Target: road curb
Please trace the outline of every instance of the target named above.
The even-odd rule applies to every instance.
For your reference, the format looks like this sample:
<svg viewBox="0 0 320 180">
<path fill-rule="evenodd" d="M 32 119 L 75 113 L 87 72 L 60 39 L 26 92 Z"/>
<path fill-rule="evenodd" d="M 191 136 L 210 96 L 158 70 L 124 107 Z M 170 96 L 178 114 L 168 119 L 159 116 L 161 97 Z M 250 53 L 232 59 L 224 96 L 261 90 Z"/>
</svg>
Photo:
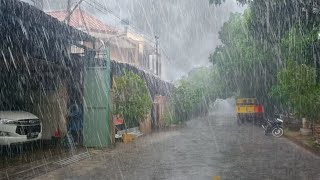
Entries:
<svg viewBox="0 0 320 180">
<path fill-rule="evenodd" d="M 303 148 L 309 152 L 319 157 L 320 157 L 320 149 L 318 150 L 311 147 L 303 143 L 295 138 L 292 137 L 284 134 L 284 137 L 295 144 Z"/>
</svg>

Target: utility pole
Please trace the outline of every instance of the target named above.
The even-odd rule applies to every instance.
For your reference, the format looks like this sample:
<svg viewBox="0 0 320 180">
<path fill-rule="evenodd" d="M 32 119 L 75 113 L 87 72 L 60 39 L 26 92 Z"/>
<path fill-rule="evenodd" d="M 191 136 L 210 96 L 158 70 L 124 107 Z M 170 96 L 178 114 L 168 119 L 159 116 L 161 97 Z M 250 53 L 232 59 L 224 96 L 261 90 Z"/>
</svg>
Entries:
<svg viewBox="0 0 320 180">
<path fill-rule="evenodd" d="M 71 0 L 68 0 L 67 9 L 67 14 L 64 20 L 65 23 L 66 21 L 69 26 L 70 19 L 72 14 L 79 6 L 84 0 L 81 0 L 78 2 L 77 3 L 71 10 Z"/>
<path fill-rule="evenodd" d="M 44 4 L 43 0 L 30 0 L 33 2 L 34 6 L 41 10 L 43 10 L 43 6 Z"/>
<path fill-rule="evenodd" d="M 156 75 L 160 76 L 159 71 L 159 43 L 158 39 L 159 41 L 159 36 L 156 35 L 155 37 L 156 41 Z"/>
<path fill-rule="evenodd" d="M 67 5 L 67 16 L 65 18 L 66 23 L 69 25 L 70 20 L 71 8 L 71 0 L 68 0 Z"/>
<path fill-rule="evenodd" d="M 162 65 L 161 61 L 162 63 L 161 58 L 161 53 L 160 46 L 160 42 L 158 42 L 158 47 L 159 51 L 158 49 L 159 56 L 158 57 L 158 61 L 159 65 L 158 63 L 159 68 L 158 66 L 159 70 L 159 75 L 158 75 L 160 79 L 161 77 L 162 71 L 161 67 Z"/>
</svg>

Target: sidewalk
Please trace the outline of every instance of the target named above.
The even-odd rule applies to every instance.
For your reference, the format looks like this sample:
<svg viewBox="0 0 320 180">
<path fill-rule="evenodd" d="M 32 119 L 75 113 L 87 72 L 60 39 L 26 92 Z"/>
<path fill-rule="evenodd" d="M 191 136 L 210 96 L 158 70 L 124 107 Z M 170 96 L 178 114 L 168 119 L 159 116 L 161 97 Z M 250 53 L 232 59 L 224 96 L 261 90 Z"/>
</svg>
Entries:
<svg viewBox="0 0 320 180">
<path fill-rule="evenodd" d="M 285 130 L 284 137 L 285 137 L 294 143 L 302 147 L 312 153 L 320 157 L 320 146 L 315 144 L 314 145 L 315 138 L 312 136 L 302 136 L 299 131 L 293 131 Z"/>
<path fill-rule="evenodd" d="M 78 161 L 89 157 L 88 149 L 80 147 L 76 147 L 78 148 L 73 153 L 69 151 L 57 148 L 55 149 L 39 149 L 32 152 L 26 151 L 25 153 L 12 155 L 14 156 L 10 158 L 3 156 L 1 157 L 3 161 L 1 161 L 0 168 L 0 180 L 13 179 L 29 179 L 33 177 L 41 175 L 54 170 L 60 168 L 73 162 L 74 161 Z"/>
</svg>

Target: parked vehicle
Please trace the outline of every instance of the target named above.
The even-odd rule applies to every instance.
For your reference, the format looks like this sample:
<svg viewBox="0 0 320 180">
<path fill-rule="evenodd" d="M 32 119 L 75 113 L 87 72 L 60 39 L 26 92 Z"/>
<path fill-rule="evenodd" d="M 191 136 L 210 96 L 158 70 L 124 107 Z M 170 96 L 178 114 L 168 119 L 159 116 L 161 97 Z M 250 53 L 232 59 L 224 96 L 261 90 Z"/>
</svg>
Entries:
<svg viewBox="0 0 320 180">
<path fill-rule="evenodd" d="M 0 111 L 0 145 L 7 145 L 19 143 L 23 143 L 27 142 L 34 141 L 41 139 L 42 135 L 42 124 L 38 117 L 28 112 L 20 111 Z"/>
<path fill-rule="evenodd" d="M 283 125 L 283 120 L 279 118 L 275 118 L 274 120 L 269 120 L 271 119 L 266 118 L 264 122 L 263 121 L 262 126 L 265 131 L 265 135 L 266 135 L 271 132 L 274 137 L 280 137 L 284 134 Z"/>
<path fill-rule="evenodd" d="M 260 104 L 259 104 L 257 99 L 255 98 L 238 98 L 236 102 L 236 106 L 237 118 L 238 124 L 241 124 L 249 120 L 253 121 L 255 123 L 259 123 L 263 120 L 264 114 L 264 107 Z"/>
</svg>

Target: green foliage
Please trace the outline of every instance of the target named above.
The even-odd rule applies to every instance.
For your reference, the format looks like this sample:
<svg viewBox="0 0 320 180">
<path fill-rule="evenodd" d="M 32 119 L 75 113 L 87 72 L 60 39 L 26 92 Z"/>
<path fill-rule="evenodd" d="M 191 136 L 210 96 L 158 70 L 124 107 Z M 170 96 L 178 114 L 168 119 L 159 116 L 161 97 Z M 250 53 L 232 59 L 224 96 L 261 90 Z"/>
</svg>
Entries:
<svg viewBox="0 0 320 180">
<path fill-rule="evenodd" d="M 282 54 L 283 58 L 288 59 L 290 59 L 297 62 L 301 64 L 303 63 L 309 65 L 313 65 L 313 57 L 315 53 L 314 50 L 314 45 L 317 43 L 318 39 L 318 34 L 319 32 L 317 28 L 313 28 L 311 31 L 305 32 L 299 31 L 300 27 L 298 26 L 299 27 L 292 28 L 282 40 L 281 43 L 282 50 Z"/>
<path fill-rule="evenodd" d="M 138 126 L 141 119 L 150 111 L 152 106 L 152 102 L 151 97 L 146 84 L 139 76 L 131 72 L 125 72 L 127 73 L 123 76 L 113 78 L 115 80 L 113 88 L 113 114 L 123 114 L 126 122 L 127 127 L 131 127 Z"/>
<path fill-rule="evenodd" d="M 247 4 L 250 11 L 250 19 L 248 24 L 249 30 L 248 32 L 257 40 L 264 43 L 268 43 L 272 46 L 279 42 L 287 33 L 292 28 L 298 24 L 302 26 L 301 30 L 309 30 L 315 27 L 319 26 L 320 18 L 318 15 L 320 10 L 319 7 L 320 3 L 313 0 L 303 0 L 305 1 L 297 0 L 254 0 L 236 0 L 241 4 Z M 209 0 L 210 4 L 218 5 L 222 4 L 226 0 Z"/>
<path fill-rule="evenodd" d="M 209 3 L 212 4 L 216 5 L 220 5 L 226 1 L 224 0 L 209 0 Z M 242 4 L 244 4 L 250 1 L 251 0 L 238 0 L 236 1 Z"/>
<path fill-rule="evenodd" d="M 166 110 L 164 116 L 165 125 L 168 126 L 172 124 L 178 124 L 182 121 L 179 121 L 175 113 L 173 108 L 170 108 Z"/>
<path fill-rule="evenodd" d="M 198 68 L 188 74 L 190 75 L 186 78 L 181 80 L 180 81 L 172 96 L 172 103 L 175 108 L 174 119 L 177 122 L 181 122 L 185 121 L 189 119 L 193 116 L 198 116 L 207 113 L 208 109 L 208 103 L 213 100 L 218 96 L 228 96 L 223 88 L 225 87 L 222 82 L 220 84 L 220 79 L 214 67 L 205 67 L 203 68 Z"/>
<path fill-rule="evenodd" d="M 320 116 L 320 107 L 319 109 L 320 101 L 320 88 L 316 81 L 316 69 L 304 64 L 299 65 L 297 62 L 291 60 L 287 62 L 286 67 L 278 73 L 278 84 L 273 87 L 270 95 L 274 97 L 287 107 L 292 111 L 296 113 L 297 116 L 317 120 Z"/>
<path fill-rule="evenodd" d="M 250 19 L 250 12 L 246 12 L 244 15 L 238 14 L 232 14 L 229 21 L 225 23 L 219 35 L 220 38 L 223 45 L 219 46 L 210 57 L 210 61 L 217 67 L 220 78 L 225 82 L 225 89 L 229 89 L 229 93 L 234 93 L 242 97 L 256 97 L 265 104 L 270 104 L 268 94 L 276 80 L 277 64 L 277 59 L 274 54 L 272 49 L 266 47 L 262 44 L 256 41 L 250 36 L 248 26 L 248 19 Z"/>
<path fill-rule="evenodd" d="M 243 3 L 248 3 L 248 9 L 243 15 L 239 14 L 235 14 L 231 15 L 230 20 L 224 24 L 219 35 L 222 45 L 217 48 L 214 53 L 210 55 L 210 60 L 215 66 L 217 70 L 219 79 L 225 80 L 224 89 L 228 89 L 243 97 L 256 97 L 264 104 L 267 111 L 272 113 L 273 107 L 295 112 L 299 117 L 303 116 L 314 120 L 319 119 L 319 107 L 320 60 L 320 43 L 319 38 L 320 28 L 319 3 L 311 0 L 302 1 L 296 0 L 268 0 L 264 1 L 258 0 L 256 1 L 240 1 Z M 209 0 L 213 4 L 221 4 L 224 0 Z"/>
</svg>

